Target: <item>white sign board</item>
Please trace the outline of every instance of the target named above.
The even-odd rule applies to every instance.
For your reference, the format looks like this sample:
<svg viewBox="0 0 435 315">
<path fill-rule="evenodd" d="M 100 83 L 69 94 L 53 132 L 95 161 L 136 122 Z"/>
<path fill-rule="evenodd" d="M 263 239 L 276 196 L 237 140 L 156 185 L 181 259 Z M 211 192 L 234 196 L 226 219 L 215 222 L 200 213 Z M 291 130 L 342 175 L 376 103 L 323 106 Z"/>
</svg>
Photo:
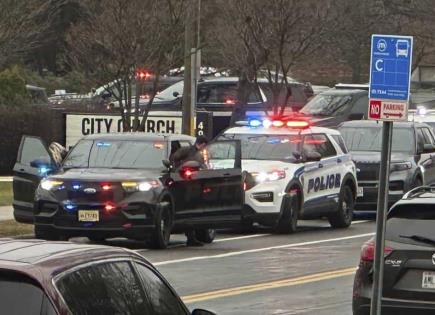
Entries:
<svg viewBox="0 0 435 315">
<path fill-rule="evenodd" d="M 66 147 L 68 148 L 76 144 L 78 140 L 87 135 L 98 133 L 115 133 L 122 132 L 122 118 L 118 115 L 92 114 L 66 114 Z M 150 133 L 182 133 L 182 121 L 181 112 L 153 112 L 150 113 L 146 122 L 145 132 Z"/>
</svg>

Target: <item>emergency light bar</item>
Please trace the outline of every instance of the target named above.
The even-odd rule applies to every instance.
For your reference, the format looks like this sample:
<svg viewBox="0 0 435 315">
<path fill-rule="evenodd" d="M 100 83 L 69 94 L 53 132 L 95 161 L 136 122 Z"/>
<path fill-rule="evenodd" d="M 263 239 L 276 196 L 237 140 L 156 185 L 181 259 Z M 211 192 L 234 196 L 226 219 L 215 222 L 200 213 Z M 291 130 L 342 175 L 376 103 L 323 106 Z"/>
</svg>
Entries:
<svg viewBox="0 0 435 315">
<path fill-rule="evenodd" d="M 257 119 L 251 119 L 248 121 L 240 121 L 236 122 L 236 125 L 243 126 L 248 126 L 252 128 L 264 127 L 265 128 L 281 128 L 285 127 L 295 129 L 304 129 L 309 127 L 310 125 L 309 121 L 305 120 L 281 119 L 263 119 L 265 120 Z"/>
</svg>

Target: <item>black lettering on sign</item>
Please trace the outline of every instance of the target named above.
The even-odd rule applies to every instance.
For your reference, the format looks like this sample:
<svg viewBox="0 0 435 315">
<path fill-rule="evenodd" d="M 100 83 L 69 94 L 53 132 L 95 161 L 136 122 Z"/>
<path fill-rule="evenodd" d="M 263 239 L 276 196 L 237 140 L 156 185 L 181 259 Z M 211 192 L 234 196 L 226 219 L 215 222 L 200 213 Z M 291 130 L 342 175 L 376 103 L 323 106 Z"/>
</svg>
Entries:
<svg viewBox="0 0 435 315">
<path fill-rule="evenodd" d="M 87 126 L 91 123 L 90 122 L 89 118 L 86 118 L 82 119 L 82 135 L 89 135 L 90 133 L 89 127 Z"/>
<path fill-rule="evenodd" d="M 158 133 L 165 133 L 165 131 L 163 130 L 165 126 L 165 121 L 161 120 L 158 120 L 156 124 L 157 125 L 157 129 L 156 127 Z"/>
<path fill-rule="evenodd" d="M 110 132 L 110 128 L 113 121 L 112 119 L 104 119 L 106 130 L 106 132 Z"/>
<path fill-rule="evenodd" d="M 155 133 L 156 132 L 155 129 L 155 121 L 151 120 L 147 120 L 147 129 L 146 127 L 147 131 L 147 132 L 151 132 Z"/>
<path fill-rule="evenodd" d="M 175 121 L 173 120 L 167 120 L 166 123 L 166 133 L 175 133 Z"/>
<path fill-rule="evenodd" d="M 117 128 L 117 132 L 122 132 L 123 130 L 123 123 L 122 119 L 119 119 L 118 121 Z"/>
<path fill-rule="evenodd" d="M 97 133 L 101 133 L 101 123 L 103 120 L 102 118 L 98 118 L 94 120 L 97 122 Z"/>
</svg>

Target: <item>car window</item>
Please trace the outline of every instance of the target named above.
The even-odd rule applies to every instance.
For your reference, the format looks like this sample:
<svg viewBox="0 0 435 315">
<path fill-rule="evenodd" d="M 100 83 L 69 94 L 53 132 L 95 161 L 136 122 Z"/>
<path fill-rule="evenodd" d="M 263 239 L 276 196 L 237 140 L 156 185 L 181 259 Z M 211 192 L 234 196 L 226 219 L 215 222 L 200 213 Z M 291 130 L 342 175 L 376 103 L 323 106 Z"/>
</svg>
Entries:
<svg viewBox="0 0 435 315">
<path fill-rule="evenodd" d="M 433 232 L 433 227 L 435 223 L 435 213 L 433 210 L 433 205 L 429 204 L 403 204 L 395 206 L 389 213 L 386 228 L 386 239 L 403 243 L 417 244 L 425 247 L 424 243 L 418 242 L 402 236 L 409 236 L 416 235 L 433 239 L 435 239 Z M 433 247 L 433 245 L 428 244 L 425 246 L 429 246 Z"/>
<path fill-rule="evenodd" d="M 140 264 L 135 264 L 136 268 L 145 290 L 147 296 L 153 309 L 153 315 L 167 315 L 178 314 L 176 315 L 186 314 L 186 310 L 168 286 L 164 283 L 160 277 L 147 267 Z"/>
<path fill-rule="evenodd" d="M 20 315 L 24 314 L 29 315 L 40 315 L 41 313 L 44 296 L 44 293 L 39 286 L 35 283 L 31 279 L 21 275 L 13 273 L 0 272 L 0 280 L 1 314 L 14 315 Z"/>
<path fill-rule="evenodd" d="M 21 164 L 30 166 L 31 162 L 37 159 L 46 159 L 50 160 L 50 156 L 47 151 L 47 150 L 41 140 L 37 138 L 31 137 L 26 137 L 23 143 L 20 159 Z"/>
<path fill-rule="evenodd" d="M 368 106 L 368 96 L 366 95 L 364 95 L 357 99 L 354 105 L 351 110 L 351 114 L 363 114 L 365 118 L 366 116 L 367 118 Z"/>
<path fill-rule="evenodd" d="M 64 276 L 57 281 L 56 285 L 69 308 L 74 315 L 88 314 L 97 315 L 119 314 L 136 315 L 152 314 L 148 309 L 149 306 L 139 281 L 134 272 L 129 262 L 111 262 L 97 264 L 77 270 Z"/>
<path fill-rule="evenodd" d="M 422 131 L 425 139 L 425 143 L 428 144 L 434 144 L 434 140 L 433 136 L 428 128 L 422 128 Z"/>
<path fill-rule="evenodd" d="M 344 141 L 344 140 L 341 135 L 332 135 L 332 137 L 340 147 L 343 152 L 344 153 L 348 153 L 348 150 Z"/>
<path fill-rule="evenodd" d="M 351 102 L 352 102 L 353 98 L 351 95 L 339 94 L 321 93 L 308 102 L 303 108 L 300 112 L 307 115 L 322 116 L 331 116 L 340 115 L 347 111 Z"/>
<path fill-rule="evenodd" d="M 325 134 L 314 134 L 312 135 L 308 135 L 304 137 L 303 147 L 303 151 L 306 152 L 317 152 L 324 158 L 325 158 L 338 155 L 335 149 L 330 141 Z"/>
<path fill-rule="evenodd" d="M 198 95 L 197 102 L 199 103 L 222 104 L 226 104 L 230 105 L 235 103 L 237 96 L 237 84 L 236 83 L 232 84 L 205 84 L 198 86 Z"/>
<path fill-rule="evenodd" d="M 204 157 L 209 169 L 229 169 L 235 167 L 236 157 L 236 143 L 233 141 L 222 141 L 209 144 L 204 151 L 205 152 Z"/>
</svg>

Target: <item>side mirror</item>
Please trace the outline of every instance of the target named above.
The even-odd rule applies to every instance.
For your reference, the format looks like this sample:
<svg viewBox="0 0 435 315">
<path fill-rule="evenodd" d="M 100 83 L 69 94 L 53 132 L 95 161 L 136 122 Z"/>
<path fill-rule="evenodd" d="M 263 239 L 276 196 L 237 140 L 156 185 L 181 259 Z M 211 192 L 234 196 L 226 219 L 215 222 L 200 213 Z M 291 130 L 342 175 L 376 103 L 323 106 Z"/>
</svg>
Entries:
<svg viewBox="0 0 435 315">
<path fill-rule="evenodd" d="M 352 113 L 354 114 L 350 114 L 348 118 L 348 120 L 362 120 L 364 118 L 364 114 L 360 113 Z"/>
<path fill-rule="evenodd" d="M 320 159 L 322 158 L 320 153 L 312 151 L 310 151 L 305 153 L 305 160 L 308 162 L 314 162 L 322 160 Z"/>
<path fill-rule="evenodd" d="M 192 315 L 216 315 L 216 314 L 210 311 L 202 309 L 195 309 L 192 313 Z"/>
<path fill-rule="evenodd" d="M 173 94 L 174 97 L 177 98 L 179 97 L 180 93 L 176 91 L 174 91 Z"/>
<path fill-rule="evenodd" d="M 435 150 L 435 146 L 431 144 L 424 144 L 424 148 L 423 153 L 433 153 Z"/>
<path fill-rule="evenodd" d="M 172 165 L 170 161 L 166 159 L 165 159 L 161 161 L 163 162 L 162 163 L 167 169 L 171 169 L 172 167 Z"/>
</svg>

